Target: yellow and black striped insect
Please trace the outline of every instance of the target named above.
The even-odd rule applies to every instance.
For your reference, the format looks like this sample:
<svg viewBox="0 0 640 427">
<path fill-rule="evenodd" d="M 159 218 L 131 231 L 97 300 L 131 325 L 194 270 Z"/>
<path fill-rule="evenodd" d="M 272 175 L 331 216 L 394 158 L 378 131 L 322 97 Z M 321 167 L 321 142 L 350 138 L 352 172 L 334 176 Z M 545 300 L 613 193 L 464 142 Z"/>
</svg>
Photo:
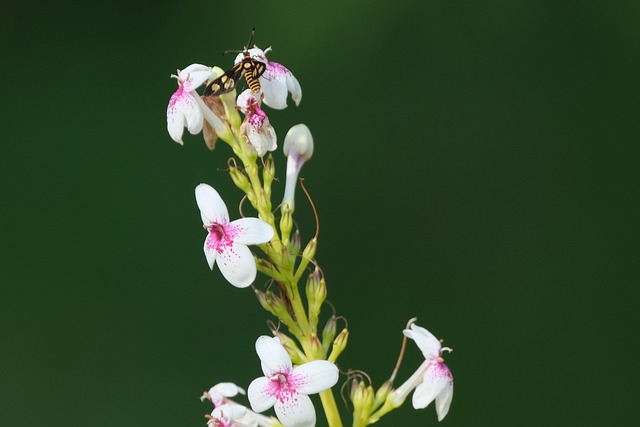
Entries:
<svg viewBox="0 0 640 427">
<path fill-rule="evenodd" d="M 266 64 L 251 57 L 247 47 L 251 45 L 254 33 L 253 30 L 249 41 L 241 52 L 235 50 L 235 52 L 244 54 L 242 60 L 236 64 L 222 75 L 209 83 L 204 90 L 204 96 L 217 96 L 232 91 L 236 86 L 239 80 L 244 76 L 248 86 L 255 93 L 259 93 L 260 89 L 259 77 L 266 71 Z M 227 53 L 234 51 L 228 51 Z"/>
</svg>

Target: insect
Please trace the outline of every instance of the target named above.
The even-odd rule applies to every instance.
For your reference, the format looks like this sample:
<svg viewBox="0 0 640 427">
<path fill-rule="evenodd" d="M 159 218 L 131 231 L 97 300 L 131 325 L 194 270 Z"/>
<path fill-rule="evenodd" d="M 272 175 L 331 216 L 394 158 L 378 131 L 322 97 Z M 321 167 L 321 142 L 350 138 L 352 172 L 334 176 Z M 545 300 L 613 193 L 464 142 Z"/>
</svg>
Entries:
<svg viewBox="0 0 640 427">
<path fill-rule="evenodd" d="M 210 82 L 206 87 L 204 91 L 204 96 L 217 96 L 232 91 L 236 86 L 239 80 L 244 76 L 249 88 L 255 93 L 260 92 L 260 86 L 259 77 L 266 71 L 266 64 L 260 61 L 251 58 L 248 48 L 251 44 L 254 34 L 253 30 L 249 41 L 242 51 L 238 52 L 243 54 L 242 60 L 236 64 L 222 75 Z"/>
</svg>

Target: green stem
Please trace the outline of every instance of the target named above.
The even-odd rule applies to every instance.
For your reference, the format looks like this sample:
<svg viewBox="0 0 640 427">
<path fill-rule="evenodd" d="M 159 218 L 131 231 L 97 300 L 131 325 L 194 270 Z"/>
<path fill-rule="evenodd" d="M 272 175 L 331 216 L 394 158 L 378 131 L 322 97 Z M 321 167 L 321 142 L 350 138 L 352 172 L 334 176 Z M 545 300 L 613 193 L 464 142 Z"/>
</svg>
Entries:
<svg viewBox="0 0 640 427">
<path fill-rule="evenodd" d="M 329 427 L 342 427 L 342 423 L 337 407 L 336 402 L 331 389 L 327 389 L 327 390 L 320 392 L 320 397 L 328 424 Z"/>
</svg>

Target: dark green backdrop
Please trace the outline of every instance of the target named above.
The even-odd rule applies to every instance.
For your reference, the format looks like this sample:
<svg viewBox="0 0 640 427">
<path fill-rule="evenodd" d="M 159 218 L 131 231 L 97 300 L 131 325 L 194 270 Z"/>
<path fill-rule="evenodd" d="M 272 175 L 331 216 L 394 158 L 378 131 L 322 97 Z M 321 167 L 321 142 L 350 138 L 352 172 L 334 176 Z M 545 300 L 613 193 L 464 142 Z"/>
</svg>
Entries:
<svg viewBox="0 0 640 427">
<path fill-rule="evenodd" d="M 455 375 L 455 397 L 444 426 L 630 425 L 637 420 L 638 268 L 638 118 L 640 110 L 640 7 L 637 1 L 418 1 L 274 2 L 155 1 L 86 3 L 22 2 L 2 6 L 0 16 L 2 244 L 0 258 L 0 426 L 200 426 L 209 407 L 197 400 L 201 392 L 217 381 L 232 380 L 245 386 L 261 372 L 253 349 L 255 337 L 267 332 L 266 319 L 249 290 L 235 290 L 207 268 L 201 248 L 204 235 L 192 192 L 203 181 L 216 186 L 233 207 L 241 198 L 222 170 L 230 153 L 225 145 L 209 153 L 199 137 L 187 136 L 184 148 L 173 143 L 166 132 L 165 109 L 176 84 L 169 75 L 193 62 L 230 64 L 220 51 L 241 48 L 253 26 L 260 46 L 273 45 L 272 59 L 288 66 L 302 82 L 302 106 L 270 114 L 280 139 L 292 124 L 305 121 L 315 134 L 316 155 L 302 171 L 319 211 L 322 229 L 317 257 L 327 276 L 331 301 L 348 320 L 352 336 L 339 367 L 365 369 L 379 386 L 393 368 L 402 327 L 412 315 L 455 350 L 446 360 Z M 381 426 L 437 424 L 433 407 L 418 412 L 407 406 L 379 422 Z M 307 205 L 300 202 L 300 223 L 307 238 L 314 230 Z M 400 376 L 406 377 L 421 358 L 412 346 Z"/>
</svg>

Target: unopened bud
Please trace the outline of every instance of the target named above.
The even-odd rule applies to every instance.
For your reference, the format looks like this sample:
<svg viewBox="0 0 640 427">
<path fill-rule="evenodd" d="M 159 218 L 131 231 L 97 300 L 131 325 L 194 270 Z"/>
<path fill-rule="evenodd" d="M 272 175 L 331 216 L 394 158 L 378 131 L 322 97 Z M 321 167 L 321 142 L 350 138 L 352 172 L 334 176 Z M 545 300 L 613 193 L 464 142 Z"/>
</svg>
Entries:
<svg viewBox="0 0 640 427">
<path fill-rule="evenodd" d="M 266 158 L 266 161 L 264 162 L 263 175 L 263 185 L 266 195 L 270 200 L 271 194 L 271 185 L 275 176 L 275 166 L 273 157 L 270 153 Z"/>
<path fill-rule="evenodd" d="M 327 295 L 326 282 L 318 269 L 309 275 L 307 283 L 306 291 L 308 303 L 309 319 L 314 329 L 317 327 L 318 319 L 321 309 Z"/>
<path fill-rule="evenodd" d="M 322 335 L 322 343 L 325 353 L 328 352 L 330 346 L 336 335 L 336 329 L 337 323 L 336 318 L 333 314 L 328 320 L 323 330 Z"/>
<path fill-rule="evenodd" d="M 349 333 L 347 328 L 344 328 L 338 335 L 333 342 L 332 350 L 331 353 L 327 359 L 329 361 L 335 363 L 339 355 L 343 352 L 346 347 Z"/>
<path fill-rule="evenodd" d="M 295 259 L 299 253 L 300 252 L 301 244 L 300 234 L 299 230 L 295 229 L 297 230 L 291 235 L 290 240 L 289 249 L 289 253 L 292 259 Z"/>
<path fill-rule="evenodd" d="M 295 187 L 296 187 L 298 176 L 303 164 L 312 157 L 314 146 L 311 134 L 307 126 L 303 124 L 299 124 L 294 126 L 290 129 L 285 137 L 284 146 L 283 145 L 284 152 L 287 157 L 287 167 L 286 174 L 285 191 L 282 203 L 283 206 L 289 206 L 292 211 L 294 210 Z"/>
<path fill-rule="evenodd" d="M 236 167 L 230 166 L 229 173 L 235 185 L 240 189 L 247 194 L 252 192 L 251 185 L 246 175 Z"/>
<path fill-rule="evenodd" d="M 315 255 L 317 247 L 317 238 L 313 238 L 313 239 L 309 241 L 303 252 L 302 257 L 307 260 L 312 260 Z"/>
<path fill-rule="evenodd" d="M 284 153 L 287 157 L 292 154 L 293 150 L 303 162 L 308 160 L 312 157 L 314 146 L 313 138 L 309 129 L 305 124 L 297 124 L 290 128 L 285 137 L 283 147 Z"/>
<path fill-rule="evenodd" d="M 388 381 L 387 381 L 376 391 L 374 401 L 372 406 L 376 408 L 383 404 L 386 401 L 387 397 L 392 389 L 392 384 Z"/>
</svg>

